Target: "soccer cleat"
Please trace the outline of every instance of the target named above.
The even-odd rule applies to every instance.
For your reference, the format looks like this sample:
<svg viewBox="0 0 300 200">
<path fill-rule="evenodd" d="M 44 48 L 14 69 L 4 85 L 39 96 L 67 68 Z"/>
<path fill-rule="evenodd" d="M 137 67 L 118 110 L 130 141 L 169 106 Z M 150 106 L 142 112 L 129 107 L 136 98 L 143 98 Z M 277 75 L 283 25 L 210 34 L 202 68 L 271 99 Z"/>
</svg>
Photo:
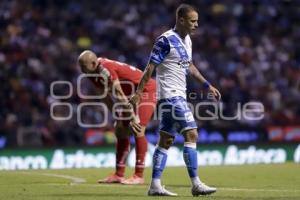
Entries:
<svg viewBox="0 0 300 200">
<path fill-rule="evenodd" d="M 142 178 L 136 175 L 133 175 L 133 176 L 129 178 L 122 181 L 121 183 L 127 185 L 139 185 L 144 184 L 144 178 Z"/>
<path fill-rule="evenodd" d="M 111 175 L 103 179 L 98 180 L 98 183 L 122 183 L 120 182 L 124 181 L 124 177 L 121 177 L 115 174 L 114 174 L 112 175 Z"/>
<path fill-rule="evenodd" d="M 164 188 L 164 186 L 162 186 L 158 188 L 152 188 L 150 187 L 148 191 L 148 196 L 178 196 L 177 194 L 169 191 Z"/>
<path fill-rule="evenodd" d="M 193 196 L 206 195 L 208 195 L 212 193 L 216 192 L 217 189 L 213 187 L 210 187 L 205 184 L 201 182 L 199 184 L 192 187 L 191 191 Z"/>
</svg>

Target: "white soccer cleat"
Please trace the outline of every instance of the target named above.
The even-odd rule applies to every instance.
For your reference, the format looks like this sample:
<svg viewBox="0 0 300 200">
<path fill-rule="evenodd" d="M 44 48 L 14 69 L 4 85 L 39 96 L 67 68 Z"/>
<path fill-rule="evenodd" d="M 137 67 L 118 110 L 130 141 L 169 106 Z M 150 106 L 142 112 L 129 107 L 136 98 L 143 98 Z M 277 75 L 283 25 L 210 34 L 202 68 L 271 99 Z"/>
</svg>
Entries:
<svg viewBox="0 0 300 200">
<path fill-rule="evenodd" d="M 150 187 L 148 191 L 148 196 L 178 196 L 178 194 L 171 192 L 165 189 L 164 186 L 163 186 L 156 188 L 152 188 Z"/>
<path fill-rule="evenodd" d="M 217 189 L 213 187 L 210 187 L 205 184 L 201 182 L 199 184 L 192 187 L 191 191 L 193 196 L 206 195 L 208 195 L 216 192 Z"/>
</svg>

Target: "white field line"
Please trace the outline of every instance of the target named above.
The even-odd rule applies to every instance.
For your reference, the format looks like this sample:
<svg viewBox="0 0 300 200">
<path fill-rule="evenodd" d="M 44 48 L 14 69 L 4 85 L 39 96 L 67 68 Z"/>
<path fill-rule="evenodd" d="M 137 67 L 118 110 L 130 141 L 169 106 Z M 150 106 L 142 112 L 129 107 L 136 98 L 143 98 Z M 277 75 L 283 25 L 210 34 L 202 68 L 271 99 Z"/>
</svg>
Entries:
<svg viewBox="0 0 300 200">
<path fill-rule="evenodd" d="M 37 175 L 41 175 L 46 176 L 55 177 L 71 180 L 71 185 L 76 185 L 81 184 L 86 182 L 86 180 L 82 178 L 66 175 L 59 174 L 45 173 L 28 172 L 27 172 L 22 172 L 26 174 Z"/>
<path fill-rule="evenodd" d="M 238 191 L 255 192 L 296 192 L 294 193 L 300 192 L 300 190 L 294 189 L 295 190 L 289 189 L 291 190 L 285 189 L 265 189 L 247 188 L 222 188 L 217 187 L 217 191 Z M 131 185 L 113 184 L 84 184 L 84 186 L 95 187 L 129 187 L 136 187 L 136 185 Z M 144 187 L 148 188 L 150 186 L 146 185 L 140 185 L 137 187 Z"/>
<path fill-rule="evenodd" d="M 249 188 L 217 188 L 217 190 L 232 191 L 240 191 L 255 192 L 300 192 L 300 190 L 295 189 L 293 190 L 289 189 L 291 190 L 285 189 L 265 189 Z"/>
<path fill-rule="evenodd" d="M 119 187 L 117 188 L 124 187 L 128 188 L 132 187 L 136 187 L 136 185 L 132 185 L 112 184 L 97 184 L 95 181 L 95 184 L 90 183 L 86 183 L 86 179 L 81 178 L 72 176 L 59 174 L 46 173 L 26 172 L 22 172 L 25 174 L 36 175 L 40 175 L 54 177 L 62 178 L 66 179 L 71 180 L 71 185 L 77 185 L 91 187 Z M 255 192 L 300 192 L 300 190 L 296 189 L 267 189 L 247 188 L 230 188 L 222 187 L 218 188 L 217 186 L 217 191 L 236 191 Z M 48 183 L 50 184 L 45 184 L 48 185 L 65 185 L 61 183 Z M 144 187 L 148 188 L 150 186 L 146 185 L 140 185 L 137 187 Z"/>
<path fill-rule="evenodd" d="M 217 187 L 217 191 L 238 191 L 255 192 L 300 192 L 300 190 L 294 189 L 295 190 L 281 189 L 265 189 L 247 188 L 227 188 Z M 89 183 L 80 186 L 97 187 L 119 187 L 117 188 L 126 187 L 128 188 L 133 187 L 137 187 L 136 185 L 131 185 L 113 184 L 87 184 Z M 150 186 L 148 185 L 138 185 L 138 187 L 142 187 L 148 188 Z M 167 185 L 166 187 L 168 187 Z"/>
</svg>

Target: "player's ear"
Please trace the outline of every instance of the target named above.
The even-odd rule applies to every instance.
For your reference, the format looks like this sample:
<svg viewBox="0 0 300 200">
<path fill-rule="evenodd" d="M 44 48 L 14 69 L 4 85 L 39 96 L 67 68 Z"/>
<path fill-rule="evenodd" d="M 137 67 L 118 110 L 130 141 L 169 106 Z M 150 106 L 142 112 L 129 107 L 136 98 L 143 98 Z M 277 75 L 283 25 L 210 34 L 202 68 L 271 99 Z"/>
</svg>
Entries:
<svg viewBox="0 0 300 200">
<path fill-rule="evenodd" d="M 91 69 L 89 70 L 93 71 L 96 70 L 97 65 L 97 61 L 92 61 L 91 64 Z"/>
<path fill-rule="evenodd" d="M 96 66 L 96 61 L 92 61 L 92 68 L 95 68 Z"/>
<path fill-rule="evenodd" d="M 180 17 L 179 20 L 180 24 L 184 24 L 185 19 L 183 18 L 185 17 Z"/>
</svg>

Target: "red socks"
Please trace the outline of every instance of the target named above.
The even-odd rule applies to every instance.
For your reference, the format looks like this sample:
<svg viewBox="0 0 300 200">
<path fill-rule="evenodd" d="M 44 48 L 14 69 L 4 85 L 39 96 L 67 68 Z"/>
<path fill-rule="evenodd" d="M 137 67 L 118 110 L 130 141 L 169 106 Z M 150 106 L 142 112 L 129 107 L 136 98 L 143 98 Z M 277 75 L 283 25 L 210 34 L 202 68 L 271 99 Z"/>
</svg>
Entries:
<svg viewBox="0 0 300 200">
<path fill-rule="evenodd" d="M 130 149 L 130 143 L 129 138 L 124 138 L 126 139 L 117 139 L 116 152 L 116 175 L 121 176 L 119 177 L 124 177 L 125 170 L 127 157 Z M 146 139 L 145 136 L 141 136 L 143 137 L 137 137 L 135 141 L 136 143 L 136 160 L 135 175 L 136 175 L 142 178 L 145 166 L 145 157 L 147 152 L 147 148 L 148 144 Z"/>
<path fill-rule="evenodd" d="M 142 178 L 145 166 L 145 158 L 147 151 L 147 146 L 148 144 L 146 139 L 145 136 L 141 136 L 143 137 L 139 137 L 135 138 L 136 146 L 136 160 L 135 175 L 136 175 Z"/>
<path fill-rule="evenodd" d="M 116 150 L 116 175 L 121 176 L 119 177 L 124 177 L 125 170 L 127 157 L 130 149 L 130 143 L 129 138 L 124 138 L 126 139 L 121 138 L 123 139 L 117 139 Z"/>
</svg>

